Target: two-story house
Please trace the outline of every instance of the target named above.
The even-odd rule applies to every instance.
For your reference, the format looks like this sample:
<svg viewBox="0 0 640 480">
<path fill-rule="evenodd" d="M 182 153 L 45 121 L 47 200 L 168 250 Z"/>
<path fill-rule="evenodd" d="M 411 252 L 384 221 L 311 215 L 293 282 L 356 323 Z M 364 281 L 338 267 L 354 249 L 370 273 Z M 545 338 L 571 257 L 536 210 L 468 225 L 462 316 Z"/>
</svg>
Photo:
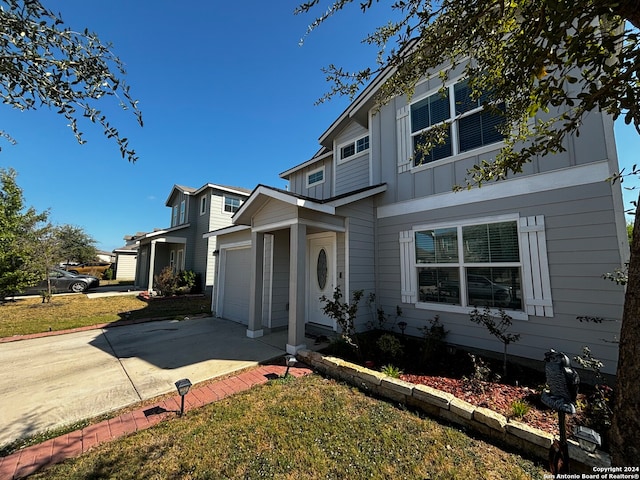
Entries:
<svg viewBox="0 0 640 480">
<path fill-rule="evenodd" d="M 216 238 L 203 238 L 203 233 L 230 225 L 232 217 L 249 195 L 250 191 L 239 187 L 232 187 L 208 183 L 197 189 L 178 185 L 174 185 L 165 203 L 170 210 L 170 226 L 137 236 L 135 240 L 138 245 L 136 261 L 135 285 L 146 290 L 154 290 L 154 277 L 168 266 L 175 272 L 190 270 L 196 273 L 201 289 L 209 293 L 214 286 L 216 271 Z"/>
<path fill-rule="evenodd" d="M 568 139 L 565 152 L 532 161 L 521 173 L 506 180 L 454 193 L 453 186 L 464 185 L 468 169 L 483 160 L 492 160 L 504 142 L 495 126 L 501 121 L 472 100 L 462 74 L 451 72 L 444 92 L 438 75 L 422 80 L 411 99 L 399 96 L 380 108 L 375 103 L 376 91 L 390 72 L 384 72 L 365 89 L 319 138 L 321 148 L 311 159 L 280 174 L 290 183 L 287 191 L 259 184 L 232 218 L 234 226 L 205 235 L 217 238 L 221 261 L 218 289 L 214 294 L 219 316 L 232 309 L 238 320 L 247 323 L 247 335 L 255 338 L 276 327 L 288 328 L 287 352 L 293 353 L 305 346 L 305 327 L 309 322 L 335 329 L 336 325 L 322 313 L 321 295 L 330 297 L 338 284 L 348 301 L 355 290 L 375 293 L 376 305 L 391 315 L 401 306 L 407 334 L 419 335 L 426 319 L 438 316 L 447 331 L 448 343 L 501 352 L 502 345 L 485 328 L 470 321 L 469 313 L 475 305 L 505 310 L 513 319 L 512 332 L 522 335 L 509 349 L 511 355 L 540 360 L 550 347 L 576 356 L 586 344 L 605 365 L 605 372 L 615 373 L 618 336 L 624 298 L 623 288 L 601 277 L 626 262 L 628 251 L 621 187 L 604 180 L 618 169 L 611 117 L 594 112 L 585 119 L 580 136 Z M 420 149 L 421 133 L 444 120 L 448 123 L 448 141 L 425 155 Z M 359 327 L 363 329 L 371 314 L 363 300 L 359 313 Z M 602 323 L 580 323 L 577 316 L 601 317 Z M 237 272 L 241 269 L 251 273 L 240 279 Z"/>
</svg>

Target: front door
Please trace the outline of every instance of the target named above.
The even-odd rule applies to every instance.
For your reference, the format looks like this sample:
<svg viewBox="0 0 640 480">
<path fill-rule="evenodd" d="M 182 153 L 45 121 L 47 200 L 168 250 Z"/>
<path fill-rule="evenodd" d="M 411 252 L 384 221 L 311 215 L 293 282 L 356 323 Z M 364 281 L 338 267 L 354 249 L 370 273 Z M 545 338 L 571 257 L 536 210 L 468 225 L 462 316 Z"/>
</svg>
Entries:
<svg viewBox="0 0 640 480">
<path fill-rule="evenodd" d="M 334 320 L 326 316 L 322 310 L 324 303 L 320 299 L 323 295 L 331 299 L 336 285 L 336 237 L 334 233 L 329 234 L 316 235 L 308 237 L 307 290 L 307 322 L 315 323 L 335 329 L 335 324 Z"/>
</svg>

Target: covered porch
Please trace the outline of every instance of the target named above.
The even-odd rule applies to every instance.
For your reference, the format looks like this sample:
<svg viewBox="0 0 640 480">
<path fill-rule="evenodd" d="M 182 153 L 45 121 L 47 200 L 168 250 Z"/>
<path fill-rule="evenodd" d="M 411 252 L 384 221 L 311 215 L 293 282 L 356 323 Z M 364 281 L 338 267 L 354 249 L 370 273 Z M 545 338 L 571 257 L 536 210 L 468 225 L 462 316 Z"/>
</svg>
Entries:
<svg viewBox="0 0 640 480">
<path fill-rule="evenodd" d="M 308 338 L 323 337 L 322 332 L 333 332 L 337 329 L 334 321 L 322 312 L 321 296 L 331 297 L 334 289 L 344 277 L 346 219 L 335 214 L 335 207 L 278 190 L 259 186 L 234 217 L 235 226 L 215 233 L 218 240 L 220 258 L 218 310 L 224 318 L 235 313 L 236 293 L 246 287 L 246 313 L 247 337 L 254 338 L 277 332 L 286 332 L 286 351 L 291 354 L 307 347 Z M 232 264 L 244 247 L 245 260 L 242 264 L 248 267 L 243 279 L 237 278 L 235 285 L 229 280 L 236 276 L 240 263 Z"/>
<path fill-rule="evenodd" d="M 187 245 L 187 238 L 179 236 L 179 232 L 170 232 L 163 230 L 147 234 L 140 239 L 137 258 L 135 284 L 140 288 L 150 291 L 154 289 L 154 279 L 164 268 L 169 267 L 176 271 L 185 270 L 185 257 Z"/>
</svg>

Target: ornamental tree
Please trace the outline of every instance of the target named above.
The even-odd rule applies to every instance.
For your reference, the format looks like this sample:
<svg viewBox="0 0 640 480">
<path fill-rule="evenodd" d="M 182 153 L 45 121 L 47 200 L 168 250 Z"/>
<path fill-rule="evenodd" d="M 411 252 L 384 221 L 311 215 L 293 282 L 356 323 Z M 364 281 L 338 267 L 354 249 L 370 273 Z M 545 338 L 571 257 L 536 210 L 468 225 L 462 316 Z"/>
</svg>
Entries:
<svg viewBox="0 0 640 480">
<path fill-rule="evenodd" d="M 97 252 L 96 245 L 96 240 L 87 233 L 81 227 L 70 225 L 61 225 L 55 229 L 53 236 L 59 246 L 60 253 L 56 260 L 68 263 L 85 263 L 95 261 Z"/>
<path fill-rule="evenodd" d="M 94 123 L 100 124 L 106 136 L 115 140 L 119 147 L 122 157 L 134 163 L 137 159 L 136 153 L 129 145 L 128 139 L 121 134 L 96 107 L 95 103 L 103 97 L 114 97 L 123 109 L 132 111 L 140 126 L 144 125 L 137 101 L 130 96 L 129 88 L 121 78 L 126 73 L 122 61 L 112 52 L 110 44 L 103 43 L 97 35 L 87 30 L 78 32 L 66 27 L 60 15 L 54 13 L 37 0 L 0 0 L 0 97 L 3 103 L 23 111 L 47 106 L 66 118 L 78 142 L 85 143 L 82 132 L 78 125 L 78 119 L 83 117 Z M 0 135 L 11 142 L 16 143 L 9 131 L 0 128 Z"/>
<path fill-rule="evenodd" d="M 37 254 L 37 243 L 42 229 L 46 227 L 48 212 L 38 213 L 32 208 L 25 209 L 22 191 L 16 183 L 16 172 L 12 169 L 8 170 L 0 169 L 0 302 L 6 297 L 34 284 L 39 280 L 39 274 L 33 261 Z"/>
<path fill-rule="evenodd" d="M 565 150 L 564 142 L 568 135 L 578 135 L 584 116 L 593 111 L 601 111 L 634 126 L 640 134 L 640 51 L 639 47 L 640 7 L 637 0 L 568 2 L 553 0 L 445 0 L 434 2 L 427 0 L 395 0 L 392 4 L 362 0 L 356 4 L 364 11 L 386 9 L 381 15 L 392 20 L 379 27 L 362 41 L 379 47 L 375 66 L 352 72 L 331 64 L 324 70 L 332 86 L 321 102 L 338 95 L 354 96 L 381 71 L 388 75 L 378 93 L 378 103 L 383 104 L 399 94 L 411 96 L 417 83 L 429 72 L 438 72 L 443 65 L 462 65 L 476 99 L 484 92 L 485 107 L 504 105 L 499 111 L 505 118 L 503 133 L 507 134 L 506 145 L 493 163 L 484 162 L 470 169 L 466 187 L 502 179 L 521 171 L 524 164 L 536 157 Z M 637 465 L 640 457 L 640 374 L 640 228 L 637 221 L 634 226 L 625 303 L 620 337 L 615 406 L 611 437 L 613 462 L 617 465 Z M 322 10 L 309 27 L 308 34 L 345 8 L 352 7 L 353 0 L 310 0 L 296 8 L 296 14 Z M 435 128 L 425 144 L 432 147 L 442 141 L 443 130 Z M 625 174 L 638 174 L 636 168 L 631 172 L 621 172 L 612 179 L 623 181 Z M 441 75 L 444 84 L 448 76 L 445 69 Z"/>
</svg>

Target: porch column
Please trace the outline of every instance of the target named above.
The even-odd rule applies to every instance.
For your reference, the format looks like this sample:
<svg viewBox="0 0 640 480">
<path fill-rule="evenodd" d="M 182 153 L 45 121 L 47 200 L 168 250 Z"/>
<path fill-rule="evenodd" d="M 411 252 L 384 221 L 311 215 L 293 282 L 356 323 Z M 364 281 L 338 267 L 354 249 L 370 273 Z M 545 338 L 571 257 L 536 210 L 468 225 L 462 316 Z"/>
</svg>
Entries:
<svg viewBox="0 0 640 480">
<path fill-rule="evenodd" d="M 157 241 L 156 240 L 152 240 L 150 244 L 149 265 L 148 280 L 148 284 L 147 289 L 150 293 L 153 289 L 154 266 L 155 262 L 156 245 Z"/>
<path fill-rule="evenodd" d="M 264 233 L 252 232 L 251 242 L 252 256 L 252 260 L 250 276 L 250 287 L 249 314 L 247 334 L 248 338 L 255 338 L 263 336 L 262 323 L 262 308 L 263 286 L 264 250 Z"/>
<path fill-rule="evenodd" d="M 302 224 L 296 224 L 291 226 L 290 231 L 290 261 L 289 284 L 289 308 L 288 331 L 288 341 L 286 347 L 287 353 L 294 354 L 299 350 L 306 348 L 304 343 L 305 339 L 306 297 L 306 260 L 307 252 L 306 225 Z"/>
</svg>

